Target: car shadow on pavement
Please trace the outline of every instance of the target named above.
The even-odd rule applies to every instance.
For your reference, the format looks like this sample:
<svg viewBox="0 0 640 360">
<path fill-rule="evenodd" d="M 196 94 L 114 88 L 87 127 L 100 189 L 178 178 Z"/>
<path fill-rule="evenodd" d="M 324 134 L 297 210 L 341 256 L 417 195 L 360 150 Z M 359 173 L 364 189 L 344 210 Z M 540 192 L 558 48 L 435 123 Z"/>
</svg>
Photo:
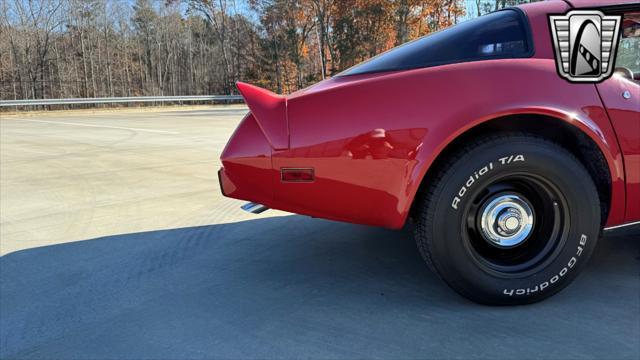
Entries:
<svg viewBox="0 0 640 360">
<path fill-rule="evenodd" d="M 284 216 L 226 224 L 119 235 L 20 251 L 0 257 L 0 358 L 163 358 L 361 358 L 452 357 L 475 358 L 637 358 L 640 353 L 640 244 L 638 232 L 615 234 L 602 239 L 586 272 L 569 288 L 543 303 L 519 307 L 490 307 L 473 304 L 455 294 L 430 273 L 418 255 L 409 228 L 399 231 L 338 223 L 299 216 Z"/>
</svg>

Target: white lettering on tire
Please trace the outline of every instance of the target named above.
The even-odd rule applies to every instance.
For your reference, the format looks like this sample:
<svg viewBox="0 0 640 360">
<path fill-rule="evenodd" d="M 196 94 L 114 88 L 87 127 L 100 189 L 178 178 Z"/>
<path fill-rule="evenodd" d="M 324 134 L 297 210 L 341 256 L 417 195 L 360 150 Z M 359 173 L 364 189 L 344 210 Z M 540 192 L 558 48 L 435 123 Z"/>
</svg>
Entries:
<svg viewBox="0 0 640 360">
<path fill-rule="evenodd" d="M 570 269 L 574 267 L 582 253 L 587 242 L 587 235 L 582 234 L 580 238 L 579 244 L 577 247 L 576 254 L 568 261 L 567 265 L 562 268 L 557 274 L 553 276 L 548 280 L 543 282 L 536 285 L 532 288 L 504 289 L 503 294 L 508 296 L 521 295 L 529 295 L 538 291 L 538 290 L 542 291 L 547 288 L 551 284 L 553 284 L 566 275 Z"/>
<path fill-rule="evenodd" d="M 483 176 L 492 171 L 498 166 L 503 166 L 518 162 L 524 162 L 525 160 L 524 155 L 520 154 L 515 155 L 511 155 L 499 158 L 496 162 L 490 162 L 478 170 L 474 171 L 465 182 L 461 187 L 452 201 L 451 205 L 453 209 L 458 210 L 458 206 L 460 202 L 466 194 L 471 187 Z"/>
</svg>

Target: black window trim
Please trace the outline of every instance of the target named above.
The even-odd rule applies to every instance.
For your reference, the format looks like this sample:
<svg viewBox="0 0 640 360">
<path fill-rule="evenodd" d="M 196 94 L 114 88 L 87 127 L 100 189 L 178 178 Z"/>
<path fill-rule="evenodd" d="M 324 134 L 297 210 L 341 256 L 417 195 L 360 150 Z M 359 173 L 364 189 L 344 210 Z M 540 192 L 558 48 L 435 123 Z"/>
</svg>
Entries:
<svg viewBox="0 0 640 360">
<path fill-rule="evenodd" d="M 533 39 L 532 31 L 528 16 L 521 8 L 515 6 L 501 9 L 482 15 L 483 16 L 504 11 L 513 11 L 518 14 L 520 23 L 521 22 L 527 43 L 528 51 L 516 56 L 495 55 L 491 56 L 484 56 L 462 59 L 449 60 L 434 62 L 421 66 L 410 66 L 384 70 L 376 70 L 354 74 L 346 74 L 344 73 L 355 67 L 385 53 L 381 53 L 354 66 L 344 70 L 334 77 L 345 77 L 383 73 L 398 72 L 421 69 L 454 64 L 492 60 L 511 59 L 521 59 L 532 58 L 535 54 L 535 45 Z M 416 41 L 422 38 L 421 37 L 405 43 L 400 46 Z M 393 48 L 386 51 L 390 51 L 396 48 Z M 447 30 L 443 28 L 441 31 Z"/>
<path fill-rule="evenodd" d="M 621 15 L 630 12 L 640 11 L 640 4 L 629 3 L 631 4 L 627 4 L 611 5 L 598 7 L 588 8 L 584 8 L 586 9 L 599 10 L 605 14 L 614 15 Z"/>
</svg>

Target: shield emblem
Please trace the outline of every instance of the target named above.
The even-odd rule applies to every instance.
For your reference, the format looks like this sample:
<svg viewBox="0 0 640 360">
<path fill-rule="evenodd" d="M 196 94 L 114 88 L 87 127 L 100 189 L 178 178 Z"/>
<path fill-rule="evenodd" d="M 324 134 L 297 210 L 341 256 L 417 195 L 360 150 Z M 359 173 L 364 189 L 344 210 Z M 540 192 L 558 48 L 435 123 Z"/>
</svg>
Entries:
<svg viewBox="0 0 640 360">
<path fill-rule="evenodd" d="M 619 35 L 621 16 L 608 16 L 599 11 L 591 10 L 573 10 L 564 15 L 549 15 L 549 20 L 555 53 L 556 67 L 560 76 L 572 82 L 599 82 L 611 76 L 615 63 L 615 58 Z"/>
</svg>

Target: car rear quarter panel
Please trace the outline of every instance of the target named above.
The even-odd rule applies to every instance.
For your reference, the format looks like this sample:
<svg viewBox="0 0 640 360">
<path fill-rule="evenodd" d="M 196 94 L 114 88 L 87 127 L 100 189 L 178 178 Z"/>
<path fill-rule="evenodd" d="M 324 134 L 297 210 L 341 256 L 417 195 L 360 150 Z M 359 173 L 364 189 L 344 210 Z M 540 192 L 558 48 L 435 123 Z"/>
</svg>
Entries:
<svg viewBox="0 0 640 360">
<path fill-rule="evenodd" d="M 624 212 L 624 173 L 619 147 L 603 106 L 593 84 L 571 84 L 559 78 L 552 59 L 513 59 L 465 63 L 394 73 L 377 74 L 333 79 L 291 96 L 288 100 L 290 149 L 273 152 L 273 167 L 314 167 L 316 182 L 294 184 L 274 181 L 274 206 L 303 214 L 352 222 L 396 228 L 402 227 L 406 220 L 414 197 L 429 167 L 447 144 L 470 128 L 501 116 L 519 114 L 543 114 L 571 124 L 591 137 L 601 149 L 609 165 L 612 179 L 612 206 L 607 225 L 622 223 Z"/>
</svg>

